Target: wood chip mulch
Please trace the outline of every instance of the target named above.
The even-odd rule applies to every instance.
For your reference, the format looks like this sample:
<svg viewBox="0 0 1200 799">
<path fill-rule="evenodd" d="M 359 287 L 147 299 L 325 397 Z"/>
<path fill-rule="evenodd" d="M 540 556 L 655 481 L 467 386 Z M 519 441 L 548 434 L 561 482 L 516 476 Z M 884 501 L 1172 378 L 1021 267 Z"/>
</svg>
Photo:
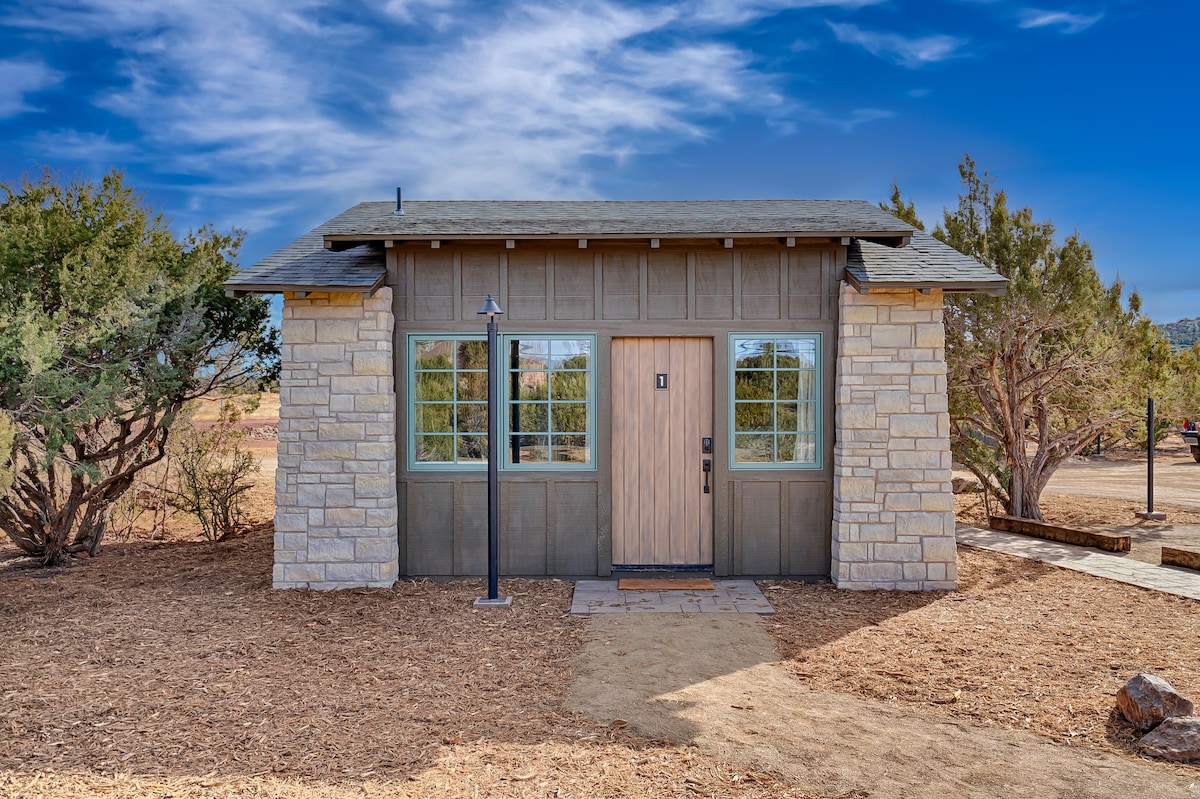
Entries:
<svg viewBox="0 0 1200 799">
<path fill-rule="evenodd" d="M 792 673 L 814 689 L 855 694 L 895 705 L 918 707 L 988 725 L 1025 730 L 1077 745 L 1133 754 L 1136 734 L 1115 709 L 1115 693 L 1135 672 L 1152 672 L 1168 680 L 1182 695 L 1200 701 L 1200 603 L 1023 559 L 968 547 L 959 547 L 960 591 L 950 593 L 842 592 L 827 584 L 767 582 L 761 584 L 778 614 L 767 624 Z"/>
<path fill-rule="evenodd" d="M 740 770 L 685 747 L 638 737 L 619 723 L 599 723 L 563 709 L 585 621 L 565 615 L 572 584 L 555 581 L 502 580 L 501 591 L 516 596 L 512 611 L 472 610 L 471 601 L 485 590 L 482 582 L 401 582 L 393 590 L 357 590 L 325 593 L 269 590 L 272 539 L 269 522 L 248 535 L 227 542 L 119 543 L 106 546 L 100 557 L 56 570 L 27 569 L 0 555 L 0 795 L 14 799 L 77 797 L 289 797 L 295 799 L 389 796 L 595 797 L 808 796 L 768 775 Z"/>
</svg>

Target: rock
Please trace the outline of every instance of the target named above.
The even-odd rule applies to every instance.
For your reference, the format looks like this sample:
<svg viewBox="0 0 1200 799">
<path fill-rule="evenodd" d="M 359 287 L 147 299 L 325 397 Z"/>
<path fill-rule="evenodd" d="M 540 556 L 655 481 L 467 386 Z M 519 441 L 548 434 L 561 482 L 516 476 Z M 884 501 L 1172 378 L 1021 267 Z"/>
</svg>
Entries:
<svg viewBox="0 0 1200 799">
<path fill-rule="evenodd" d="M 1175 716 L 1164 720 L 1152 731 L 1141 738 L 1138 744 L 1143 753 L 1150 756 L 1178 762 L 1189 763 L 1200 762 L 1200 717 L 1190 716 Z"/>
<path fill-rule="evenodd" d="M 1179 695 L 1167 681 L 1153 675 L 1140 673 L 1129 680 L 1120 690 L 1117 695 L 1117 706 L 1124 716 L 1141 731 L 1147 731 L 1171 717 L 1191 716 L 1193 709 L 1193 703 Z"/>
<path fill-rule="evenodd" d="M 952 492 L 956 494 L 973 492 L 977 492 L 982 490 L 981 486 L 978 481 L 959 477 L 952 478 Z"/>
</svg>

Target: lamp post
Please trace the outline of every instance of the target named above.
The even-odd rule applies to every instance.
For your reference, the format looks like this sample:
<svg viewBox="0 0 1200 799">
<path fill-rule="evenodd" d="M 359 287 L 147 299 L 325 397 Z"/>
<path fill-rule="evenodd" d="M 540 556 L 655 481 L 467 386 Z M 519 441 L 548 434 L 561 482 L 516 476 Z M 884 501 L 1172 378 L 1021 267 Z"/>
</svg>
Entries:
<svg viewBox="0 0 1200 799">
<path fill-rule="evenodd" d="M 1146 422 L 1148 439 L 1147 446 L 1147 510 L 1135 512 L 1136 516 L 1148 520 L 1162 521 L 1166 520 L 1166 514 L 1160 511 L 1156 511 L 1154 507 L 1154 474 L 1155 442 L 1156 432 L 1154 399 L 1150 397 L 1147 401 L 1147 418 Z"/>
<path fill-rule="evenodd" d="M 498 470 L 500 433 L 499 426 L 499 389 L 500 383 L 498 329 L 496 317 L 504 312 L 489 293 L 477 314 L 487 316 L 488 370 L 488 423 L 487 427 L 488 475 L 488 596 L 475 599 L 474 607 L 507 608 L 511 606 L 512 596 L 500 597 L 498 593 L 498 539 L 499 505 Z"/>
</svg>

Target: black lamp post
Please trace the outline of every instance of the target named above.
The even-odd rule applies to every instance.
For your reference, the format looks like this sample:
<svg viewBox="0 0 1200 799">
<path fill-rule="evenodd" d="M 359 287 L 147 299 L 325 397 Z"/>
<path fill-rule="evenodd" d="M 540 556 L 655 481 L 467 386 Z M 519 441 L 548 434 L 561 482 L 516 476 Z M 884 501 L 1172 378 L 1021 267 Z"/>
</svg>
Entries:
<svg viewBox="0 0 1200 799">
<path fill-rule="evenodd" d="M 496 317 L 504 312 L 489 293 L 478 314 L 487 316 L 488 354 L 488 447 L 488 596 L 475 599 L 474 607 L 495 607 L 506 608 L 511 606 L 512 597 L 498 597 L 498 539 L 499 505 L 498 470 L 500 433 L 499 418 L 500 357 Z"/>
</svg>

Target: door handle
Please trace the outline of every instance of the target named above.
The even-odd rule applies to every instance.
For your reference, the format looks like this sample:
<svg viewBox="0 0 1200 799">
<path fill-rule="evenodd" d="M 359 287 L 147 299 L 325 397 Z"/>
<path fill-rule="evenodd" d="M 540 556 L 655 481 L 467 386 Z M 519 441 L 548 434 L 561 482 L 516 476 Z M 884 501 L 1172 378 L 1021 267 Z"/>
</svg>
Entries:
<svg viewBox="0 0 1200 799">
<path fill-rule="evenodd" d="M 702 462 L 702 468 L 704 475 L 704 480 L 703 493 L 710 494 L 710 486 L 709 479 L 712 469 L 712 463 L 711 459 L 704 459 Z"/>
</svg>

